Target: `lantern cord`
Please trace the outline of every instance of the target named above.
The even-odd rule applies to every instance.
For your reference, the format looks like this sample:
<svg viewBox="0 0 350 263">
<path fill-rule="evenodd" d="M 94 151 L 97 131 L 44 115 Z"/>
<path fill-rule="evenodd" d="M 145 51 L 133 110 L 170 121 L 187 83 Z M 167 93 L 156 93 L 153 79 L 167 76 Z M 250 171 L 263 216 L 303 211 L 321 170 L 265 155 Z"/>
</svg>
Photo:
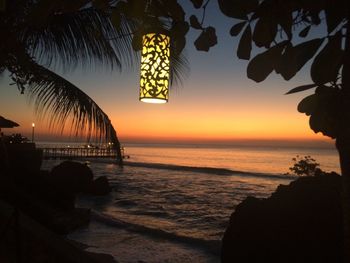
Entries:
<svg viewBox="0 0 350 263">
<path fill-rule="evenodd" d="M 152 0 L 148 0 L 145 8 L 145 13 L 148 14 L 150 7 L 152 4 Z"/>
<path fill-rule="evenodd" d="M 206 13 L 206 9 L 210 1 L 211 0 L 207 0 L 207 2 L 203 5 L 202 9 L 203 7 L 203 12 L 201 22 L 202 27 L 203 25 Z"/>
</svg>

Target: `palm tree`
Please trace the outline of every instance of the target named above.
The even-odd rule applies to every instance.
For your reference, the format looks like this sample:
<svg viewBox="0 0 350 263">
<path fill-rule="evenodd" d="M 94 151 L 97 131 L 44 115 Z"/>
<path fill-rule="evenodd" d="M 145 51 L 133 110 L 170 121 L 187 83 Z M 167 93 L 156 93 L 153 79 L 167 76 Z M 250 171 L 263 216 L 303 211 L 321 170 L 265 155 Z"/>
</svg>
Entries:
<svg viewBox="0 0 350 263">
<path fill-rule="evenodd" d="M 123 65 L 129 66 L 138 65 L 138 55 L 135 51 L 135 43 L 144 23 L 144 14 L 140 13 L 134 14 L 135 6 L 140 7 L 145 7 L 148 1 L 134 1 L 82 0 L 78 1 L 62 0 L 58 1 L 48 0 L 0 0 L 0 35 L 2 40 L 0 44 L 0 73 L 9 72 L 11 78 L 16 84 L 21 93 L 27 93 L 34 103 L 36 112 L 44 116 L 49 115 L 51 126 L 59 126 L 62 130 L 69 119 L 72 118 L 72 127 L 75 132 L 84 131 L 88 138 L 93 135 L 101 139 L 113 142 L 119 148 L 119 143 L 116 132 L 107 115 L 89 96 L 73 84 L 57 74 L 53 70 L 59 67 L 65 70 L 81 67 L 102 67 L 121 70 Z M 181 53 L 183 47 L 175 43 L 172 48 L 171 80 L 175 82 L 182 80 L 187 69 L 187 61 Z M 166 3 L 160 0 L 158 2 L 165 8 Z M 162 23 L 161 27 L 166 27 L 169 23 Z M 169 20 L 170 11 L 166 11 Z"/>
</svg>

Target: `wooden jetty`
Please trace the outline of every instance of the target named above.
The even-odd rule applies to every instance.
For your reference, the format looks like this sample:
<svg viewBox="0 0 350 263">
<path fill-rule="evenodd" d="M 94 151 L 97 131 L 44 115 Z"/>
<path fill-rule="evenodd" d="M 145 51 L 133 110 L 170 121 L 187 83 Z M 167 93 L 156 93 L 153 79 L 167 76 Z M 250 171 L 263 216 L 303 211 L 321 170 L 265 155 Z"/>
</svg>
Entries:
<svg viewBox="0 0 350 263">
<path fill-rule="evenodd" d="M 48 148 L 40 148 L 43 152 L 43 159 L 72 159 L 95 158 L 106 158 L 117 159 L 117 153 L 116 149 L 111 148 L 79 147 L 54 147 Z M 122 158 L 130 158 L 124 154 L 124 148 L 121 148 Z"/>
</svg>

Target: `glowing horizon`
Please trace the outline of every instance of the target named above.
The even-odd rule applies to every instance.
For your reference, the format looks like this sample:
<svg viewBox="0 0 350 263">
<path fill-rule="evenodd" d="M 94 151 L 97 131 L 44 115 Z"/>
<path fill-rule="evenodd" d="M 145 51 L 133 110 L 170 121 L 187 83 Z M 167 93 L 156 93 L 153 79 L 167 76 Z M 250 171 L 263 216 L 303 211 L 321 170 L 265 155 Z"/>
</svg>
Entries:
<svg viewBox="0 0 350 263">
<path fill-rule="evenodd" d="M 246 75 L 247 61 L 238 60 L 233 52 L 236 39 L 231 38 L 228 33 L 233 21 L 209 12 L 208 16 L 212 17 L 213 24 L 217 29 L 219 43 L 207 53 L 195 50 L 193 43 L 197 36 L 197 32 L 189 32 L 186 48 L 190 64 L 191 72 L 182 87 L 170 88 L 171 101 L 166 104 L 153 105 L 139 102 L 139 65 L 134 65 L 133 70 L 124 70 L 122 74 L 112 71 L 107 72 L 99 68 L 90 71 L 78 69 L 74 72 L 63 73 L 57 72 L 83 90 L 107 113 L 113 124 L 121 141 L 125 140 L 148 141 L 211 141 L 254 140 L 315 140 L 326 141 L 331 139 L 315 133 L 309 128 L 308 117 L 297 112 L 297 105 L 302 98 L 310 94 L 313 90 L 287 96 L 283 95 L 292 88 L 312 82 L 307 68 L 290 81 L 286 82 L 280 77 L 273 74 L 261 83 L 256 83 L 248 79 Z M 21 96 L 15 86 L 9 86 L 10 79 L 3 78 L 0 83 L 2 90 L 0 98 L 0 114 L 7 118 L 18 122 L 21 126 L 13 130 L 3 129 L 5 133 L 21 133 L 25 136 L 30 137 L 31 131 L 31 124 L 35 122 L 35 132 L 37 141 L 43 138 L 65 137 L 70 133 L 66 130 L 63 135 L 48 129 L 48 119 L 42 120 L 38 119 L 33 112 L 33 107 L 28 107 L 25 97 Z"/>
<path fill-rule="evenodd" d="M 306 95 L 285 96 L 280 92 L 272 91 L 265 87 L 255 88 L 246 83 L 238 83 L 241 87 L 228 89 L 224 81 L 222 86 L 226 93 L 220 94 L 211 91 L 211 83 L 206 83 L 206 79 L 199 81 L 192 80 L 189 86 L 180 90 L 172 90 L 172 100 L 169 104 L 155 105 L 140 103 L 137 97 L 137 79 L 126 79 L 126 89 L 134 88 L 134 92 L 120 92 L 118 97 L 113 98 L 110 94 L 114 93 L 113 80 L 102 85 L 100 89 L 107 90 L 103 94 L 92 88 L 86 93 L 90 94 L 109 116 L 121 141 L 126 140 L 145 141 L 149 140 L 172 141 L 228 141 L 245 139 L 250 140 L 327 140 L 327 137 L 315 133 L 309 128 L 308 117 L 297 112 L 296 107 L 299 100 Z M 33 108 L 26 105 L 24 98 L 8 88 L 7 100 L 2 101 L 2 115 L 19 123 L 20 127 L 13 129 L 3 129 L 5 133 L 21 133 L 30 138 L 32 123 L 35 123 L 36 138 L 40 140 L 40 137 L 52 137 L 56 134 L 60 137 L 67 137 L 70 133 L 68 124 L 62 136 L 58 130 L 49 130 L 48 119 L 38 119 L 34 113 Z M 202 90 L 208 93 L 201 97 L 196 97 L 196 90 Z M 89 80 L 81 81 L 80 87 L 88 87 Z M 276 86 L 276 80 L 267 84 L 270 89 Z M 287 87 L 291 87 L 289 83 L 283 83 Z M 12 105 L 18 105 L 15 109 Z"/>
</svg>

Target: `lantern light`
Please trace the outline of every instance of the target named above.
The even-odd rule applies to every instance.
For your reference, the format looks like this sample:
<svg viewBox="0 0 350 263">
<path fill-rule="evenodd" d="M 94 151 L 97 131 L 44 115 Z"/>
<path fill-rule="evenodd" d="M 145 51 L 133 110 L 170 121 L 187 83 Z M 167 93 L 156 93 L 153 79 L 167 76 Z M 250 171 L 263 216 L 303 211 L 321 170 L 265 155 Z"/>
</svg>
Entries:
<svg viewBox="0 0 350 263">
<path fill-rule="evenodd" d="M 143 36 L 142 43 L 141 63 L 140 90 L 140 101 L 150 103 L 165 103 L 168 101 L 170 68 L 170 37 L 163 33 L 148 33 Z"/>
</svg>

